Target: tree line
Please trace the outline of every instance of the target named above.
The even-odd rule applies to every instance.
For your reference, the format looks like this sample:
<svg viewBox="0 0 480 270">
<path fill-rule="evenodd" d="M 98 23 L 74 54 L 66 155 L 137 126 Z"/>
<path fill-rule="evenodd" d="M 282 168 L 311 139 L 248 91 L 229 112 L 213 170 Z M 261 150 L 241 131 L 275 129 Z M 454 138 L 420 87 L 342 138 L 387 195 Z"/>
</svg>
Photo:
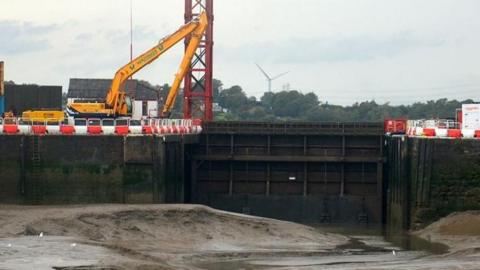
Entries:
<svg viewBox="0 0 480 270">
<path fill-rule="evenodd" d="M 221 81 L 215 79 L 214 100 L 225 110 L 215 113 L 216 120 L 274 121 L 378 121 L 382 121 L 387 118 L 428 119 L 437 119 L 454 118 L 456 109 L 461 107 L 464 103 L 476 103 L 471 99 L 460 101 L 443 98 L 424 102 L 416 102 L 410 105 L 401 105 L 395 106 L 388 103 L 380 104 L 374 101 L 370 101 L 358 102 L 349 106 L 332 105 L 325 101 L 320 101 L 317 95 L 312 92 L 305 94 L 295 90 L 276 92 L 267 92 L 259 99 L 253 97 L 249 97 L 241 87 L 237 85 L 223 89 Z"/>
</svg>

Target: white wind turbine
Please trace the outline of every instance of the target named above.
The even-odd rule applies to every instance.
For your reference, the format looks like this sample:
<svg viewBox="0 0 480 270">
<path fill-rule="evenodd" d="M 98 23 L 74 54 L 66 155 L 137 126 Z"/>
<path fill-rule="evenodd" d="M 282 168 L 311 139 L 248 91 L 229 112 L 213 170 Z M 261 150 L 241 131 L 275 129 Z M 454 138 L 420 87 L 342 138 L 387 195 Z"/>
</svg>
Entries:
<svg viewBox="0 0 480 270">
<path fill-rule="evenodd" d="M 272 81 L 281 77 L 289 73 L 289 71 L 279 74 L 275 76 L 271 77 L 263 70 L 261 66 L 256 63 L 256 65 L 266 78 L 268 82 L 268 91 L 271 92 L 272 90 Z"/>
</svg>

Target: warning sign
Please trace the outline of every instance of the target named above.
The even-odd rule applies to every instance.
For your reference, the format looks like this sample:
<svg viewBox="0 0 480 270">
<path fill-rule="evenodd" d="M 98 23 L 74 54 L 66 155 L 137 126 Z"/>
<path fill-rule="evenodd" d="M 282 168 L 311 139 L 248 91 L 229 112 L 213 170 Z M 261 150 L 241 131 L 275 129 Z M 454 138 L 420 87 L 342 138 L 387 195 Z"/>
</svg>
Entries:
<svg viewBox="0 0 480 270">
<path fill-rule="evenodd" d="M 462 105 L 462 121 L 463 119 L 462 128 L 465 129 L 480 130 L 480 104 L 466 104 Z"/>
</svg>

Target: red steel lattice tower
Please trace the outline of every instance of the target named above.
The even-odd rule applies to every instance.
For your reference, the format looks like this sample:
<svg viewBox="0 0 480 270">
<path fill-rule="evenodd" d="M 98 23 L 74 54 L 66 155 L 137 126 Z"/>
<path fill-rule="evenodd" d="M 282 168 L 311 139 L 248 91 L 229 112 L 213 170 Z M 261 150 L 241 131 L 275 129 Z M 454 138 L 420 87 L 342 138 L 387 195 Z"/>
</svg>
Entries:
<svg viewBox="0 0 480 270">
<path fill-rule="evenodd" d="M 212 96 L 213 92 L 213 23 L 214 19 L 213 12 L 213 0 L 185 0 L 185 22 L 189 22 L 203 11 L 207 11 L 208 21 L 208 26 L 204 36 L 196 53 L 192 59 L 190 70 L 186 75 L 184 81 L 184 102 L 183 104 L 184 118 L 200 118 L 204 120 L 213 120 L 213 100 Z M 187 38 L 185 42 L 187 47 L 189 39 Z"/>
</svg>

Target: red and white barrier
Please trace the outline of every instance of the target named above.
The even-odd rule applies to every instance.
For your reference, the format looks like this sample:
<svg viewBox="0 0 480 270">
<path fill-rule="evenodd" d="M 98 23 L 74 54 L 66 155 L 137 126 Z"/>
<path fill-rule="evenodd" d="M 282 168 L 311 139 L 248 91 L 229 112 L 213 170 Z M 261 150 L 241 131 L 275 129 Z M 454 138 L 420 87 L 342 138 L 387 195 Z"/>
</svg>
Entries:
<svg viewBox="0 0 480 270">
<path fill-rule="evenodd" d="M 0 118 L 0 134 L 13 135 L 17 134 L 28 135 L 67 135 L 89 135 L 93 136 L 106 135 L 115 135 L 119 136 L 136 135 L 144 135 L 197 134 L 201 132 L 201 121 L 197 119 L 145 119 L 137 120 L 125 118 L 113 119 L 98 119 L 94 118 L 86 119 L 79 118 L 75 119 L 67 119 L 61 122 L 56 120 L 36 121 L 24 120 L 20 118 Z"/>
<path fill-rule="evenodd" d="M 61 123 L 57 121 L 47 121 L 46 126 L 46 133 L 49 135 L 59 135 L 63 134 L 61 132 L 60 125 Z"/>
<path fill-rule="evenodd" d="M 444 138 L 449 138 L 458 139 L 462 138 L 469 139 L 477 138 L 480 139 L 480 130 L 462 129 L 455 129 L 433 128 L 409 127 L 407 130 L 406 136 L 421 137 Z"/>
<path fill-rule="evenodd" d="M 115 120 L 113 119 L 102 119 L 100 123 L 100 134 L 107 135 L 115 135 Z"/>
<path fill-rule="evenodd" d="M 408 120 L 407 123 L 407 128 L 406 135 L 409 136 L 440 138 L 461 139 L 459 138 L 471 139 L 476 138 L 480 139 L 480 130 L 462 129 L 460 128 L 460 124 L 454 121 L 450 120 Z"/>
<path fill-rule="evenodd" d="M 59 128 L 61 134 L 64 135 L 75 135 L 76 133 L 76 131 L 75 126 L 71 125 L 65 125 L 61 124 Z"/>
<path fill-rule="evenodd" d="M 142 126 L 143 128 L 142 121 L 140 120 L 129 120 L 129 126 L 128 124 L 129 133 L 133 135 L 141 135 L 142 133 Z"/>
<path fill-rule="evenodd" d="M 462 130 L 460 129 L 447 129 L 447 137 L 452 138 L 462 138 Z"/>
<path fill-rule="evenodd" d="M 114 134 L 122 136 L 128 135 L 130 132 L 128 124 L 128 119 L 116 119 L 114 125 Z"/>
<path fill-rule="evenodd" d="M 19 131 L 17 121 L 17 119 L 13 118 L 7 118 L 3 120 L 3 133 L 6 134 L 17 134 Z"/>
<path fill-rule="evenodd" d="M 22 119 L 18 119 L 17 123 L 18 133 L 23 135 L 27 135 L 32 133 L 32 123 L 31 121 L 27 121 Z"/>
</svg>

